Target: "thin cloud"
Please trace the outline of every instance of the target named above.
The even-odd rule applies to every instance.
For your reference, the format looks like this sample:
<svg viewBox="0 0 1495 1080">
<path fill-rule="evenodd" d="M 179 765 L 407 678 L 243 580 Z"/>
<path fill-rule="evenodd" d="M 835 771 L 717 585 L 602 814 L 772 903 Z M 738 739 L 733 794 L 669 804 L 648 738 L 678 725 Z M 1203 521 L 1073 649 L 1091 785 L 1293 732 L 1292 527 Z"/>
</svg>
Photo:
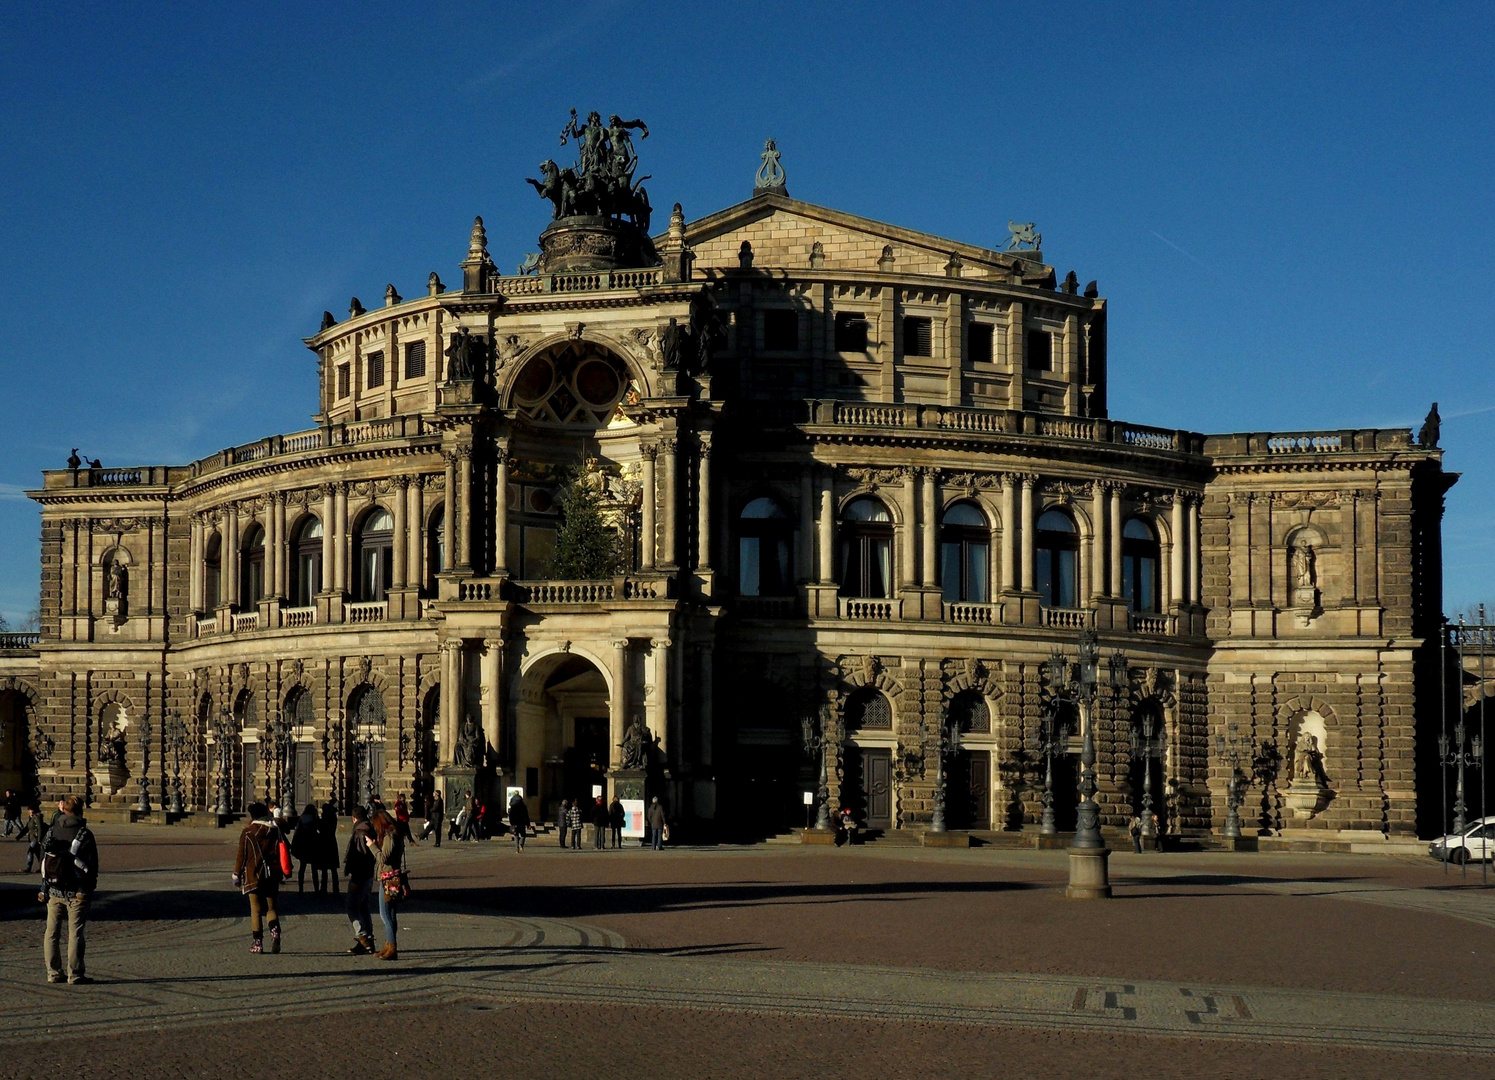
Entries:
<svg viewBox="0 0 1495 1080">
<path fill-rule="evenodd" d="M 1199 259 L 1190 252 L 1157 232 L 1151 231 L 1153 236 L 1166 245 L 1203 269 L 1218 281 L 1223 280 L 1214 268 Z"/>
<path fill-rule="evenodd" d="M 471 90 L 518 73 L 530 70 L 534 64 L 563 46 L 578 41 L 582 30 L 597 22 L 605 15 L 622 6 L 621 0 L 598 0 L 579 13 L 577 18 L 559 25 L 549 33 L 541 35 L 527 45 L 520 46 L 509 61 L 469 81 L 467 88 Z"/>
<path fill-rule="evenodd" d="M 0 501 L 26 501 L 27 497 L 24 488 L 12 484 L 0 483 Z"/>
</svg>

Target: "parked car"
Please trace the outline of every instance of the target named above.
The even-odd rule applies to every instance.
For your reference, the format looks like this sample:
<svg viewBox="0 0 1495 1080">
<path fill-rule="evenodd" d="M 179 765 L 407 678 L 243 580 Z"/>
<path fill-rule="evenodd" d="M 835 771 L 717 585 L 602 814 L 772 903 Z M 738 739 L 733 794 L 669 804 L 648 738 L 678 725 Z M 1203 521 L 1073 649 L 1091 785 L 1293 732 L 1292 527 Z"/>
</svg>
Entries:
<svg viewBox="0 0 1495 1080">
<path fill-rule="evenodd" d="M 1430 844 L 1429 853 L 1433 858 L 1458 864 L 1482 861 L 1491 861 L 1495 854 L 1495 816 L 1488 816 L 1470 823 L 1462 832 L 1444 835 Z"/>
</svg>

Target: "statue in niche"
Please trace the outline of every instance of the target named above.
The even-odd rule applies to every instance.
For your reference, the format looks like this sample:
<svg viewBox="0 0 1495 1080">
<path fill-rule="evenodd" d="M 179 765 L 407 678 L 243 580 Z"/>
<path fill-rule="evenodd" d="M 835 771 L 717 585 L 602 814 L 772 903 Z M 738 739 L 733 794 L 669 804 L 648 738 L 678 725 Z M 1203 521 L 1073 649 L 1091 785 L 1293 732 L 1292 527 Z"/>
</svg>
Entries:
<svg viewBox="0 0 1495 1080">
<path fill-rule="evenodd" d="M 101 751 L 101 755 L 105 763 L 121 770 L 125 769 L 127 757 L 127 743 L 126 732 L 122 726 L 115 726 L 105 738 Z"/>
<path fill-rule="evenodd" d="M 1296 784 L 1300 781 L 1307 785 L 1319 787 L 1327 787 L 1327 777 L 1323 763 L 1323 755 L 1319 748 L 1317 736 L 1305 733 L 1301 735 L 1296 749 L 1293 772 L 1293 783 Z"/>
<path fill-rule="evenodd" d="M 685 334 L 685 330 L 679 324 L 675 317 L 671 317 L 667 326 L 661 331 L 659 343 L 664 369 L 679 369 Z"/>
<path fill-rule="evenodd" d="M 119 559 L 112 559 L 108 565 L 106 586 L 108 599 L 120 604 L 126 599 L 128 587 L 127 571 Z"/>
<path fill-rule="evenodd" d="M 470 381 L 476 378 L 479 364 L 484 351 L 482 340 L 472 336 L 466 326 L 461 326 L 453 336 L 445 354 L 448 360 L 447 382 Z"/>
<path fill-rule="evenodd" d="M 628 729 L 620 746 L 622 750 L 621 768 L 633 770 L 644 769 L 648 766 L 648 753 L 651 743 L 649 734 L 641 718 L 636 717 Z"/>
<path fill-rule="evenodd" d="M 483 734 L 471 713 L 467 713 L 453 753 L 453 765 L 458 768 L 477 768 L 482 761 L 485 741 Z"/>
<path fill-rule="evenodd" d="M 1426 448 L 1437 448 L 1440 435 L 1441 420 L 1436 402 L 1434 402 L 1419 432 L 1417 440 L 1419 446 Z"/>
<path fill-rule="evenodd" d="M 1290 561 L 1295 590 L 1312 590 L 1316 588 L 1316 555 L 1311 544 L 1299 542 L 1293 545 L 1290 551 Z"/>
</svg>

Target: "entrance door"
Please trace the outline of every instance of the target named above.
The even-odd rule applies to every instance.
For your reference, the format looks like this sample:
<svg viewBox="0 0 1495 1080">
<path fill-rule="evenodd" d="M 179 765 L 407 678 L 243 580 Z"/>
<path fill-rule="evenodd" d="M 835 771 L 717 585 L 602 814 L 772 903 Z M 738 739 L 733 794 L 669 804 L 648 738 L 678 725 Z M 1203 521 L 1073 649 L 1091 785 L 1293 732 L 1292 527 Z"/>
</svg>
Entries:
<svg viewBox="0 0 1495 1080">
<path fill-rule="evenodd" d="M 564 754 L 563 798 L 574 800 L 580 798 L 591 800 L 593 787 L 602 784 L 604 772 L 609 759 L 608 736 L 609 720 L 605 717 L 576 717 L 575 722 L 575 742 Z"/>
<path fill-rule="evenodd" d="M 241 792 L 242 793 L 241 810 L 247 812 L 249 805 L 257 799 L 258 745 L 253 743 L 245 743 L 242 748 Z"/>
<path fill-rule="evenodd" d="M 385 799 L 384 784 L 385 748 L 383 741 L 377 741 L 370 744 L 368 755 L 369 763 L 369 782 L 373 794 L 381 799 Z"/>
<path fill-rule="evenodd" d="M 298 811 L 311 802 L 311 777 L 313 765 L 313 745 L 297 743 L 295 750 L 293 781 L 293 793 L 294 807 L 288 808 L 294 812 Z"/>
<path fill-rule="evenodd" d="M 969 767 L 967 772 L 968 782 L 967 795 L 968 799 L 969 815 L 966 827 L 981 830 L 991 829 L 991 817 L 990 794 L 991 786 L 990 763 L 990 751 L 973 751 L 968 753 Z"/>
<path fill-rule="evenodd" d="M 886 830 L 892 828 L 892 784 L 891 749 L 864 749 L 862 753 L 864 772 L 866 819 L 867 827 L 872 830 Z"/>
</svg>

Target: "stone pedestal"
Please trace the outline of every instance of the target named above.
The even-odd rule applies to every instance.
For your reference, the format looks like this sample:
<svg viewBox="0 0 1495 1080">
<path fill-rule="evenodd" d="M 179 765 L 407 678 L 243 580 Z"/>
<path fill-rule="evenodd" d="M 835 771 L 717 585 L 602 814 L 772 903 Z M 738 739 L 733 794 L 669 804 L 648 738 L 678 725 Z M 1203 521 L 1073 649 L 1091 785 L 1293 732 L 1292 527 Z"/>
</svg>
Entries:
<svg viewBox="0 0 1495 1080">
<path fill-rule="evenodd" d="M 1313 817 L 1324 809 L 1333 797 L 1333 793 L 1331 789 L 1315 781 L 1298 778 L 1293 780 L 1284 797 L 1284 802 L 1293 812 L 1295 818 L 1306 820 Z"/>
<path fill-rule="evenodd" d="M 459 768 L 452 765 L 437 770 L 436 782 L 440 787 L 447 810 L 448 817 L 454 817 L 465 806 L 466 796 L 475 790 L 476 778 L 476 770 L 471 768 Z"/>
<path fill-rule="evenodd" d="M 1066 893 L 1067 899 L 1100 899 L 1111 898 L 1112 892 L 1108 876 L 1108 860 L 1110 852 L 1107 848 L 1089 848 L 1083 849 L 1071 848 L 1069 852 L 1069 881 Z"/>
<path fill-rule="evenodd" d="M 94 785 L 106 796 L 119 793 L 129 780 L 129 772 L 118 764 L 111 764 L 95 766 L 91 771 Z"/>
<path fill-rule="evenodd" d="M 620 799 L 635 799 L 647 802 L 647 791 L 646 772 L 642 769 L 614 769 L 607 776 L 612 795 Z"/>
<path fill-rule="evenodd" d="M 625 268 L 639 268 L 657 265 L 660 261 L 649 237 L 632 224 L 609 217 L 576 215 L 555 220 L 540 236 L 540 272 L 546 274 Z"/>
<path fill-rule="evenodd" d="M 837 831 L 833 829 L 818 830 L 814 829 L 803 829 L 801 833 L 801 843 L 809 845 L 817 845 L 834 846 L 838 835 Z"/>
</svg>

